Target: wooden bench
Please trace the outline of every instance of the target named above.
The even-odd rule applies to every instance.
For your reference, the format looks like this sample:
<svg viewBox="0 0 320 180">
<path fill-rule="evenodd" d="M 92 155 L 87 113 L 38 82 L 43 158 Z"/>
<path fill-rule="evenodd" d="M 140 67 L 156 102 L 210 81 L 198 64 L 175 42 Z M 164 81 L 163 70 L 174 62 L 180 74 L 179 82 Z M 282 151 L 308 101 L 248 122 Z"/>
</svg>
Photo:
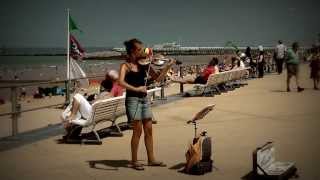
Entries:
<svg viewBox="0 0 320 180">
<path fill-rule="evenodd" d="M 287 179 L 293 176 L 297 176 L 296 174 L 297 168 L 296 168 L 294 163 L 292 162 L 282 162 L 276 161 L 275 156 L 275 148 L 272 142 L 268 142 L 262 146 L 257 148 L 253 153 L 253 173 L 255 177 L 264 176 L 265 178 L 276 179 L 278 180 L 283 179 Z"/>
<path fill-rule="evenodd" d="M 116 131 L 115 135 L 119 136 L 123 135 L 121 130 L 119 126 L 116 122 L 117 118 L 125 114 L 125 94 L 123 95 L 118 97 L 114 97 L 97 101 L 92 104 L 92 113 L 89 119 L 86 120 L 86 123 L 81 124 L 80 126 L 84 128 L 90 128 L 89 132 L 93 132 L 96 138 L 96 140 L 82 140 L 82 142 L 87 141 L 94 142 L 98 144 L 102 144 L 101 138 L 100 137 L 95 128 L 97 124 L 101 123 L 102 122 L 110 121 L 112 122 L 111 127 L 115 127 L 117 132 Z M 161 88 L 157 87 L 147 91 L 147 95 L 150 97 L 152 94 L 161 90 Z"/>
</svg>

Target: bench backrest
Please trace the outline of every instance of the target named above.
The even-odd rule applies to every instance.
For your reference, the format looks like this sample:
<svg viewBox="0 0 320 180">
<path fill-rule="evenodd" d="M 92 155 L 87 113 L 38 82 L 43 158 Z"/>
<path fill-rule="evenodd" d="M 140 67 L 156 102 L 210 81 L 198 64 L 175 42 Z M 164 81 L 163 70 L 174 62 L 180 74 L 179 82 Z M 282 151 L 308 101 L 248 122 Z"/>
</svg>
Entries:
<svg viewBox="0 0 320 180">
<path fill-rule="evenodd" d="M 210 75 L 209 75 L 206 85 L 207 86 L 214 85 L 218 83 L 219 76 L 216 76 L 219 74 L 212 74 Z"/>
<path fill-rule="evenodd" d="M 125 112 L 125 94 L 123 95 L 118 97 L 114 97 L 102 100 L 99 100 L 95 102 L 92 106 L 92 113 L 91 120 L 96 123 L 97 123 L 104 120 L 113 120 L 113 118 L 117 117 L 124 114 Z M 161 90 L 161 88 L 157 87 L 147 91 L 147 95 L 149 96 L 153 93 Z"/>
<path fill-rule="evenodd" d="M 239 80 L 243 78 L 246 74 L 246 69 L 235 69 L 237 70 L 233 70 L 221 72 L 217 74 L 211 74 L 208 78 L 206 85 L 206 86 L 215 85 L 222 83 L 228 82 L 234 80 Z"/>
<path fill-rule="evenodd" d="M 120 114 L 126 113 L 125 112 L 125 95 L 121 95 L 123 96 L 115 97 L 103 100 L 100 100 L 94 103 L 92 107 L 92 121 L 97 122 L 101 121 L 102 120 L 107 120 L 111 119 Z"/>
</svg>

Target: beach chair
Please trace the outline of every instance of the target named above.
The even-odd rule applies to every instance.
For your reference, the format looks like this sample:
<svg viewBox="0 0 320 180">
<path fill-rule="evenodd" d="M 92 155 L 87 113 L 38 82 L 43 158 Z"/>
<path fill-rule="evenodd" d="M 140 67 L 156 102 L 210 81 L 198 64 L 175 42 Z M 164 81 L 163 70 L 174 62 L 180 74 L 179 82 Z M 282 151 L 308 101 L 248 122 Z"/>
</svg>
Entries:
<svg viewBox="0 0 320 180">
<path fill-rule="evenodd" d="M 293 176 L 297 176 L 296 172 L 297 170 L 294 163 L 292 162 L 282 162 L 276 161 L 275 156 L 275 148 L 272 142 L 268 142 L 262 146 L 257 148 L 253 153 L 253 173 L 256 178 L 262 177 L 263 178 L 274 179 L 278 180 L 287 179 Z"/>
</svg>

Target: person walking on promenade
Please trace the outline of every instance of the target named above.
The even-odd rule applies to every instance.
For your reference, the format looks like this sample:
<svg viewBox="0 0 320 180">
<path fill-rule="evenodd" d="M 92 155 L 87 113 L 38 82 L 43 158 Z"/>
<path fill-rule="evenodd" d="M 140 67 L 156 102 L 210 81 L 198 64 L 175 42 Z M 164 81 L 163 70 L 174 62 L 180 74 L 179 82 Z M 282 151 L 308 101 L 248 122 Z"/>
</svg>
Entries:
<svg viewBox="0 0 320 180">
<path fill-rule="evenodd" d="M 301 92 L 305 89 L 301 87 L 299 83 L 299 64 L 300 62 L 298 54 L 299 44 L 296 42 L 295 41 L 292 45 L 292 49 L 289 49 L 287 52 L 286 58 L 287 70 L 287 92 L 290 92 L 290 81 L 293 75 L 296 79 L 297 91 L 300 92 Z"/>
<path fill-rule="evenodd" d="M 277 69 L 278 74 L 280 75 L 282 73 L 284 60 L 286 51 L 287 51 L 287 48 L 286 47 L 280 39 L 278 42 L 278 44 L 275 49 L 275 58 Z"/>
<path fill-rule="evenodd" d="M 256 64 L 253 59 L 252 56 L 251 52 L 251 48 L 248 46 L 246 49 L 245 53 L 246 57 L 246 61 L 249 61 L 249 65 L 250 69 L 249 70 L 249 77 L 253 78 L 256 71 Z"/>
<path fill-rule="evenodd" d="M 265 62 L 264 51 L 263 46 L 260 45 L 258 48 L 259 50 L 259 54 L 257 62 L 258 62 L 257 66 L 258 74 L 258 78 L 263 78 L 264 74 L 264 68 Z"/>
<path fill-rule="evenodd" d="M 320 48 L 316 47 L 315 46 L 312 50 L 311 60 L 310 65 L 311 72 L 310 76 L 313 80 L 314 84 L 314 88 L 315 90 L 319 90 L 320 74 L 320 51 L 319 53 Z"/>
<path fill-rule="evenodd" d="M 151 66 L 138 63 L 142 60 L 146 59 L 146 55 L 144 51 L 143 43 L 137 39 L 132 39 L 124 42 L 127 54 L 127 61 L 120 66 L 120 72 L 119 81 L 120 85 L 126 89 L 126 95 L 125 104 L 128 121 L 132 123 L 133 134 L 131 140 L 131 150 L 132 160 L 131 164 L 133 169 L 140 170 L 145 170 L 142 164 L 138 163 L 138 159 L 137 156 L 140 138 L 143 129 L 144 133 L 145 146 L 147 151 L 148 163 L 149 166 L 166 166 L 162 161 L 156 161 L 154 154 L 153 147 L 152 113 L 148 102 L 147 93 L 146 81 L 148 78 L 148 74 L 150 74 L 151 78 L 159 82 L 164 77 L 171 66 L 175 62 L 171 59 L 166 66 L 160 72 L 156 72 Z"/>
</svg>

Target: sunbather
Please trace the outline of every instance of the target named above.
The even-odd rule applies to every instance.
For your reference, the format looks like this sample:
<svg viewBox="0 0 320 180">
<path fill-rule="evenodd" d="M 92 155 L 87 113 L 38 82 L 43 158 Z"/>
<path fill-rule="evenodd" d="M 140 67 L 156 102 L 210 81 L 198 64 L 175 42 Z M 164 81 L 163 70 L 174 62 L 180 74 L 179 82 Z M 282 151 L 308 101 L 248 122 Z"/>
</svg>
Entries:
<svg viewBox="0 0 320 180">
<path fill-rule="evenodd" d="M 171 81 L 173 82 L 187 84 L 206 84 L 206 83 L 208 79 L 211 74 L 215 74 L 219 73 L 218 61 L 219 60 L 215 57 L 214 56 L 207 66 L 202 72 L 199 76 L 190 79 L 186 78 L 173 77 Z"/>
</svg>

